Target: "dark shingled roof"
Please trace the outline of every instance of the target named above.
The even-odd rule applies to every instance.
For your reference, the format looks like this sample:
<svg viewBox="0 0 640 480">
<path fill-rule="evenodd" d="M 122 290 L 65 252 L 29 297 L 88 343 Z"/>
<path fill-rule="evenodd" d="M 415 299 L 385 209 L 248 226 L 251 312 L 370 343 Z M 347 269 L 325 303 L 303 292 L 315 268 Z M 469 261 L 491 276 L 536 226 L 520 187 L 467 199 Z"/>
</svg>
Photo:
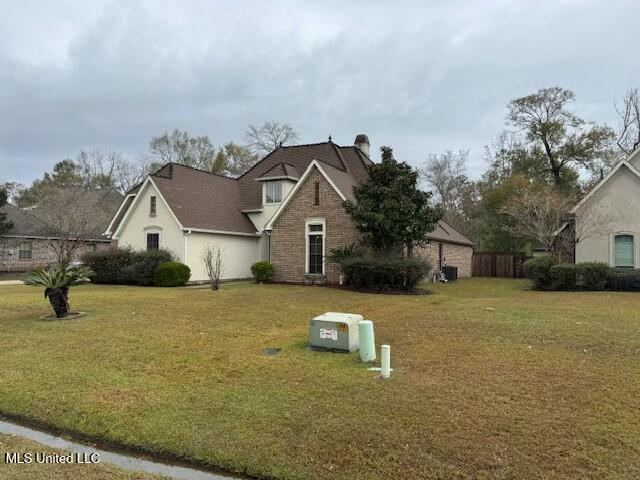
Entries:
<svg viewBox="0 0 640 480">
<path fill-rule="evenodd" d="M 254 180 L 263 176 L 278 164 L 288 164 L 301 173 L 305 171 L 310 163 L 314 160 L 333 167 L 337 170 L 351 174 L 357 183 L 365 181 L 368 176 L 367 168 L 372 162 L 355 147 L 341 147 L 331 142 L 301 145 L 281 147 L 273 151 L 238 179 L 242 200 L 242 209 L 247 210 L 260 208 L 262 204 L 262 185 Z M 352 192 L 342 192 L 348 197 Z"/>
<path fill-rule="evenodd" d="M 241 212 L 240 191 L 239 182 L 235 179 L 192 168 L 178 164 L 170 163 L 151 176 L 161 193 L 184 228 L 188 228 L 247 233 L 256 233 L 256 228 L 246 215 Z"/>
<path fill-rule="evenodd" d="M 123 199 L 122 195 L 113 190 L 93 190 L 80 193 L 80 198 L 84 205 L 95 206 L 95 214 L 92 218 L 92 222 L 89 226 L 89 240 L 105 240 L 103 234 L 107 228 L 110 221 L 117 211 Z M 54 237 L 55 233 L 43 219 L 46 214 L 46 203 L 34 207 L 24 209 L 8 204 L 1 208 L 0 211 L 7 213 L 7 219 L 14 223 L 13 228 L 5 235 L 12 236 L 37 237 Z"/>
<path fill-rule="evenodd" d="M 289 164 L 285 163 L 279 163 L 259 177 L 259 179 L 287 176 L 297 179 L 300 177 L 295 167 Z"/>
<path fill-rule="evenodd" d="M 433 240 L 454 243 L 473 247 L 474 243 L 443 220 L 440 220 L 435 230 L 428 235 L 428 238 Z"/>
</svg>

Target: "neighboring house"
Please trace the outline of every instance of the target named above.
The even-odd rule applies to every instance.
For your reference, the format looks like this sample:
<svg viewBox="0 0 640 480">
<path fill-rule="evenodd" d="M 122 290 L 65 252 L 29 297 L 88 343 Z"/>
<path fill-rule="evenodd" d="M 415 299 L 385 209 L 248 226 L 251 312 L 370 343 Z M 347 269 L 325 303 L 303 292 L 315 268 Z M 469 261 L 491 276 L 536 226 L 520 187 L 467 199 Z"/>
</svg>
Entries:
<svg viewBox="0 0 640 480">
<path fill-rule="evenodd" d="M 604 262 L 614 267 L 631 268 L 640 268 L 640 148 L 626 159 L 618 163 L 608 175 L 599 182 L 596 186 L 572 211 L 575 216 L 575 233 L 572 224 L 568 230 L 576 241 L 570 243 L 575 247 L 575 262 Z"/>
<path fill-rule="evenodd" d="M 343 201 L 353 198 L 353 187 L 368 180 L 369 142 L 366 135 L 357 135 L 354 146 L 339 146 L 331 142 L 277 148 L 238 179 L 230 178 L 172 163 L 165 165 L 128 194 L 106 232 L 121 245 L 128 245 L 138 249 L 168 249 L 179 260 L 191 268 L 193 281 L 208 280 L 202 260 L 203 250 L 210 245 L 223 250 L 223 279 L 251 278 L 251 264 L 261 260 L 269 260 L 275 265 L 275 281 L 294 282 L 339 282 L 339 267 L 326 260 L 330 249 L 358 242 L 359 235 L 351 219 L 342 206 Z M 438 251 L 442 262 L 459 263 L 461 277 L 470 275 L 472 243 L 443 222 L 432 236 L 431 247 L 424 249 L 431 258 Z"/>
<path fill-rule="evenodd" d="M 0 211 L 7 213 L 7 219 L 13 223 L 13 227 L 6 235 L 0 236 L 0 271 L 9 272 L 21 272 L 47 266 L 58 261 L 51 247 L 52 242 L 60 241 L 50 224 L 44 220 L 45 212 L 38 206 L 22 209 L 7 203 Z M 95 205 L 95 214 L 91 215 L 90 223 L 85 238 L 79 241 L 81 245 L 74 255 L 74 260 L 79 260 L 81 255 L 86 252 L 106 249 L 111 245 L 112 241 L 102 235 L 112 217 L 122 202 L 122 195 L 112 190 L 95 190 L 82 193 L 80 197 L 86 205 Z M 75 210 L 70 208 L 71 213 Z"/>
</svg>

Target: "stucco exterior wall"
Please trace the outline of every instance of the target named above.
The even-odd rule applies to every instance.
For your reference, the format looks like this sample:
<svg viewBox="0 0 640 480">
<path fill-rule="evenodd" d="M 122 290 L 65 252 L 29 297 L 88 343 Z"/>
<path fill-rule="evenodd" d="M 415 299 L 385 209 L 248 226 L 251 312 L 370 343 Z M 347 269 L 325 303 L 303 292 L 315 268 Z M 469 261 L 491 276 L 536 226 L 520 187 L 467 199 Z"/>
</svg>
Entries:
<svg viewBox="0 0 640 480">
<path fill-rule="evenodd" d="M 635 268 L 640 268 L 640 180 L 625 167 L 621 167 L 619 171 L 604 184 L 576 211 L 577 241 L 575 252 L 575 262 L 599 261 L 614 266 L 614 239 L 616 234 L 629 234 L 634 236 L 635 259 Z"/>
<path fill-rule="evenodd" d="M 154 186 L 149 182 L 141 192 L 120 230 L 117 237 L 119 246 L 130 246 L 135 249 L 143 250 L 147 248 L 146 232 L 160 232 L 160 248 L 169 250 L 178 261 L 184 262 L 184 234 L 176 221 Z M 150 197 L 156 195 L 156 216 L 150 216 Z"/>
<path fill-rule="evenodd" d="M 311 277 L 305 275 L 306 259 L 306 219 L 325 219 L 325 256 L 329 254 L 330 250 L 339 246 L 345 246 L 357 241 L 359 236 L 352 221 L 342 206 L 342 201 L 339 196 L 318 170 L 314 169 L 294 196 L 274 224 L 271 236 L 271 260 L 274 265 L 275 272 L 274 277 L 275 281 L 294 282 L 300 282 L 311 281 Z M 313 278 L 317 281 L 339 282 L 340 267 L 325 260 L 325 279 Z M 320 185 L 320 205 L 314 205 L 314 187 L 316 180 Z"/>
<path fill-rule="evenodd" d="M 430 261 L 432 269 L 430 277 L 438 270 L 439 243 L 442 243 L 442 264 L 446 265 L 458 267 L 458 278 L 462 278 L 471 277 L 472 271 L 472 266 L 473 248 L 469 246 L 448 243 L 435 240 L 431 240 L 429 245 L 415 250 L 415 253 L 424 257 Z"/>
<path fill-rule="evenodd" d="M 258 212 L 249 212 L 247 214 L 255 226 L 257 231 L 262 232 L 265 226 L 273 216 L 279 207 L 281 203 L 268 204 L 264 204 L 265 199 L 264 182 L 261 182 L 263 191 L 263 200 L 262 211 Z M 288 180 L 282 180 L 282 201 L 284 201 L 291 192 L 295 186 L 296 182 Z"/>
<path fill-rule="evenodd" d="M 57 262 L 57 258 L 51 249 L 49 240 L 37 238 L 21 237 L 22 238 L 0 237 L 0 272 L 22 272 L 44 267 L 46 267 Z M 75 253 L 73 257 L 73 261 L 80 261 L 82 254 L 93 250 L 95 244 L 95 251 L 105 250 L 112 246 L 111 242 L 89 242 L 83 242 L 80 247 Z M 31 259 L 19 259 L 19 247 L 22 242 L 30 242 L 32 250 Z"/>
<path fill-rule="evenodd" d="M 205 281 L 209 280 L 202 258 L 202 254 L 206 247 L 222 248 L 223 268 L 222 280 L 252 278 L 252 273 L 250 268 L 256 261 L 260 260 L 259 236 L 254 237 L 234 235 L 202 233 L 194 232 L 185 236 L 187 257 L 185 262 L 191 269 L 191 281 Z"/>
</svg>

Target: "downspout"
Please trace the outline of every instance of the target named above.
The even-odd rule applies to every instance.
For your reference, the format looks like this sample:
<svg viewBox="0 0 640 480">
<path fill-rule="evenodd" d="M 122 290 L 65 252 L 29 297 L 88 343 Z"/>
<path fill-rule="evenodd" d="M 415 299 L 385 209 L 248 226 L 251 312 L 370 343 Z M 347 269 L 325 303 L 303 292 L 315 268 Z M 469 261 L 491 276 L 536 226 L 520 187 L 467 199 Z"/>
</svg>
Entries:
<svg viewBox="0 0 640 480">
<path fill-rule="evenodd" d="M 264 233 L 266 233 L 267 237 L 267 252 L 268 250 L 267 261 L 270 262 L 271 262 L 271 231 L 269 230 L 265 230 Z"/>
<path fill-rule="evenodd" d="M 187 230 L 189 231 L 185 231 L 184 243 L 184 247 L 183 264 L 188 265 L 187 257 L 188 247 L 188 236 L 192 235 L 192 230 Z"/>
</svg>

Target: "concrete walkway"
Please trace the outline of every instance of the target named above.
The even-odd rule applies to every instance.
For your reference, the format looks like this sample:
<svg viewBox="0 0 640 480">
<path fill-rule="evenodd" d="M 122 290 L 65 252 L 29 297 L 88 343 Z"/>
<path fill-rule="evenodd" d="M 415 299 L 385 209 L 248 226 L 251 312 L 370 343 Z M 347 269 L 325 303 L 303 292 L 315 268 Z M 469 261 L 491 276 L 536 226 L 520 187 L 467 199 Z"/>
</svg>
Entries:
<svg viewBox="0 0 640 480">
<path fill-rule="evenodd" d="M 20 280 L 7 280 L 3 281 L 0 281 L 0 286 L 9 285 L 23 285 L 24 283 L 24 281 Z"/>
</svg>

